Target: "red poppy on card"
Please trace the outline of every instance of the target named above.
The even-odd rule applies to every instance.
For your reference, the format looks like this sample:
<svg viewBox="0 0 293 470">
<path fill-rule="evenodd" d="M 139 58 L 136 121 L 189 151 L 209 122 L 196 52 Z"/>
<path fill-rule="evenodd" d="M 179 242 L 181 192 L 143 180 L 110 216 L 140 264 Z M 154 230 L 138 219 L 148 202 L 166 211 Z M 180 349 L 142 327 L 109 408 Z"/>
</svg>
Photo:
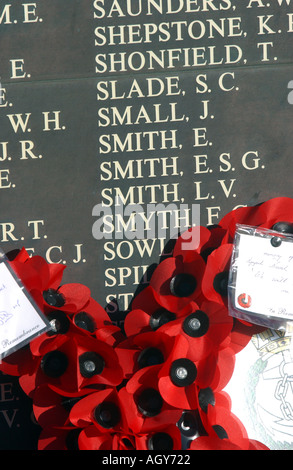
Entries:
<svg viewBox="0 0 293 470">
<path fill-rule="evenodd" d="M 233 247 L 233 244 L 224 244 L 212 252 L 208 258 L 205 271 L 202 282 L 202 291 L 207 300 L 219 303 L 226 306 L 228 302 L 228 288 L 229 272 Z"/>
<path fill-rule="evenodd" d="M 156 268 L 153 273 L 150 281 L 150 285 L 155 291 L 158 301 L 162 306 L 171 311 L 176 312 L 187 306 L 191 301 L 196 302 L 201 298 L 201 283 L 205 268 L 205 263 L 202 258 L 198 253 L 194 252 L 188 261 L 183 261 L 182 256 L 168 258 L 161 262 Z"/>
<path fill-rule="evenodd" d="M 124 405 L 125 410 L 127 410 L 127 419 L 129 429 L 134 433 L 147 433 L 167 425 L 175 423 L 179 420 L 182 410 L 175 406 L 170 405 L 163 399 L 158 386 L 158 375 L 161 365 L 157 365 L 144 368 L 136 372 L 128 381 L 124 387 L 119 390 L 119 394 L 120 400 Z"/>
<path fill-rule="evenodd" d="M 136 449 L 139 450 L 163 451 L 178 450 L 182 450 L 181 434 L 179 429 L 175 423 L 158 430 L 142 435 L 136 436 Z"/>
<path fill-rule="evenodd" d="M 168 335 L 163 334 L 159 331 L 143 333 L 133 336 L 118 344 L 115 350 L 119 358 L 120 364 L 123 370 L 125 378 L 129 378 L 137 371 L 145 367 L 153 366 L 161 364 L 166 360 L 172 349 L 174 341 L 174 339 Z"/>
<path fill-rule="evenodd" d="M 189 349 L 187 355 L 188 358 L 194 361 L 202 360 L 212 352 L 220 348 L 222 343 L 228 338 L 228 342 L 230 342 L 229 336 L 233 326 L 233 321 L 232 317 L 228 315 L 227 309 L 223 305 L 213 302 L 204 301 L 200 306 L 200 308 L 196 308 L 192 313 L 169 323 L 161 328 L 161 331 L 172 338 L 181 335 L 186 338 L 189 344 Z"/>
<path fill-rule="evenodd" d="M 147 286 L 144 290 L 139 293 L 133 300 L 130 312 L 126 316 L 124 323 L 124 329 L 127 336 L 130 336 L 146 332 L 155 331 L 163 325 L 179 317 L 191 312 L 193 307 L 190 303 L 178 310 L 175 307 L 175 311 L 171 311 L 165 308 L 160 302 L 160 300 L 153 287 Z"/>
</svg>

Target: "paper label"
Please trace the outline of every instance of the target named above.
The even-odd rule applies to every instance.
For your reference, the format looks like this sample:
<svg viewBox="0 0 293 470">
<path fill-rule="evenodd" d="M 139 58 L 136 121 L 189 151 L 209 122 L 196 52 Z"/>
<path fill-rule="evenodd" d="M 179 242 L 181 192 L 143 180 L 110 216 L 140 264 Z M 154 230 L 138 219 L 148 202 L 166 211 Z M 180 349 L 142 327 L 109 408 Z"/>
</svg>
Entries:
<svg viewBox="0 0 293 470">
<path fill-rule="evenodd" d="M 5 261 L 0 262 L 0 359 L 10 354 L 26 344 L 36 336 L 50 328 L 45 318 L 34 303 L 25 289 L 17 279 L 14 273 Z"/>
<path fill-rule="evenodd" d="M 272 316 L 289 320 L 293 320 L 293 245 L 292 241 L 285 238 L 271 237 L 261 237 L 241 234 L 239 238 L 237 261 L 237 271 L 234 302 L 235 302 L 235 307 L 244 311 L 260 315 Z"/>
</svg>

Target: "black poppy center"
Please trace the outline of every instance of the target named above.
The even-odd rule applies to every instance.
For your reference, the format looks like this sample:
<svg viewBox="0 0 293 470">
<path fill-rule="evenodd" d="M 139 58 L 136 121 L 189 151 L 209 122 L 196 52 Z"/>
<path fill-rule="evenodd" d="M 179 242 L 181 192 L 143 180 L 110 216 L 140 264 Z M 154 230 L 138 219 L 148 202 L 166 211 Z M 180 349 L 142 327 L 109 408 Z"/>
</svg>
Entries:
<svg viewBox="0 0 293 470">
<path fill-rule="evenodd" d="M 196 290 L 197 284 L 195 277 L 190 274 L 186 273 L 180 273 L 172 278 L 170 282 L 170 289 L 171 293 L 177 297 L 188 297 L 193 294 L 194 291 Z"/>
<path fill-rule="evenodd" d="M 149 388 L 142 391 L 142 392 L 138 397 L 136 401 L 137 406 L 140 412 L 147 417 L 151 417 L 155 416 L 160 413 L 163 405 L 163 400 L 160 394 L 157 390 L 152 388 Z"/>
<path fill-rule="evenodd" d="M 278 222 L 272 226 L 272 230 L 278 231 L 279 232 L 293 234 L 293 223 L 285 222 L 281 221 L 279 222 Z"/>
<path fill-rule="evenodd" d="M 215 276 L 213 284 L 213 286 L 216 292 L 222 296 L 225 297 L 228 295 L 228 285 L 229 273 L 228 271 L 224 271 L 224 272 L 219 273 Z"/>
<path fill-rule="evenodd" d="M 206 413 L 207 413 L 208 405 L 210 405 L 214 406 L 215 404 L 215 399 L 214 394 L 211 388 L 205 388 L 207 389 L 202 389 L 200 390 L 198 395 L 199 405 L 202 410 Z"/>
<path fill-rule="evenodd" d="M 154 347 L 150 347 L 148 348 L 147 348 L 142 351 L 141 352 L 138 357 L 138 364 L 139 368 L 142 368 L 154 365 L 162 364 L 164 362 L 164 358 L 163 354 L 160 349 Z"/>
<path fill-rule="evenodd" d="M 61 401 L 61 405 L 67 412 L 71 411 L 72 407 L 80 400 L 80 397 L 63 397 Z"/>
<path fill-rule="evenodd" d="M 103 358 L 98 354 L 94 352 L 89 351 L 84 353 L 79 357 L 79 362 L 80 372 L 82 376 L 86 378 L 90 378 L 94 376 L 95 375 L 101 374 L 105 366 L 105 362 Z"/>
<path fill-rule="evenodd" d="M 57 378 L 61 377 L 65 372 L 68 366 L 68 359 L 66 355 L 60 351 L 52 351 L 46 354 L 45 354 L 41 361 L 41 369 L 43 370 L 44 374 L 48 376 L 48 377 Z"/>
<path fill-rule="evenodd" d="M 171 365 L 170 372 L 170 377 L 172 381 L 176 386 L 183 387 L 190 385 L 194 382 L 197 376 L 197 368 L 195 364 L 190 360 L 186 358 L 182 358 L 174 361 Z"/>
<path fill-rule="evenodd" d="M 64 296 L 61 293 L 54 289 L 49 289 L 43 292 L 43 297 L 46 303 L 53 307 L 55 307 L 59 308 L 65 305 L 65 300 Z"/>
<path fill-rule="evenodd" d="M 47 317 L 49 322 L 50 322 L 51 328 L 52 329 L 47 332 L 48 336 L 50 336 L 58 334 L 66 334 L 70 327 L 70 321 L 66 314 L 64 312 L 60 311 L 54 311 L 49 313 Z"/>
<path fill-rule="evenodd" d="M 167 323 L 176 319 L 176 315 L 173 313 L 163 309 L 159 309 L 152 314 L 149 321 L 149 324 L 152 330 L 156 330 L 163 325 Z"/>
<path fill-rule="evenodd" d="M 197 311 L 191 314 L 184 319 L 182 327 L 184 332 L 189 336 L 192 337 L 200 337 L 204 335 L 205 335 L 209 328 L 209 319 L 206 313 L 200 310 L 197 310 Z"/>
<path fill-rule="evenodd" d="M 198 431 L 198 423 L 196 417 L 193 413 L 189 411 L 185 411 L 182 415 L 179 422 L 178 423 L 180 430 L 181 434 L 182 434 L 187 437 L 191 437 L 196 435 Z"/>
<path fill-rule="evenodd" d="M 213 425 L 215 426 L 212 426 L 214 430 L 219 438 L 220 439 L 228 439 L 228 435 L 226 431 L 222 426 L 218 425 Z"/>
<path fill-rule="evenodd" d="M 93 333 L 94 332 L 96 327 L 95 324 L 95 323 L 91 317 L 85 312 L 81 312 L 77 314 L 76 314 L 74 318 L 74 322 L 76 326 L 91 333 Z"/>
<path fill-rule="evenodd" d="M 148 441 L 147 445 L 149 450 L 172 450 L 173 448 L 174 443 L 172 438 L 168 433 L 162 432 L 158 432 L 153 435 Z"/>
<path fill-rule="evenodd" d="M 95 408 L 94 415 L 96 421 L 103 427 L 108 429 L 112 428 L 118 424 L 121 418 L 121 416 L 119 408 L 115 403 L 110 401 L 107 401 L 100 404 Z"/>
<path fill-rule="evenodd" d="M 65 439 L 65 443 L 67 450 L 79 450 L 78 442 L 78 438 L 80 433 L 80 429 L 75 429 L 68 431 L 68 432 Z"/>
</svg>

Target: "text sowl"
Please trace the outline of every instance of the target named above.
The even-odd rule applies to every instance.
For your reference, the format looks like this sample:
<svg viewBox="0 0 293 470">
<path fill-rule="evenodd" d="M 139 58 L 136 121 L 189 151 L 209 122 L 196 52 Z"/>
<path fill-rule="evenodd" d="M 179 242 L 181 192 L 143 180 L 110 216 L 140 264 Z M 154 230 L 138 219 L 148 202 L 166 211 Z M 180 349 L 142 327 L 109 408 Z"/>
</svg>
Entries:
<svg viewBox="0 0 293 470">
<path fill-rule="evenodd" d="M 237 179 L 230 179 L 230 183 L 226 184 L 226 180 L 217 180 L 220 185 L 226 197 L 226 198 L 230 197 L 232 189 L 236 180 Z M 204 196 L 202 193 L 202 181 L 198 181 L 200 182 L 195 182 L 196 189 L 195 191 L 196 197 L 195 195 L 195 200 L 201 200 L 213 198 L 215 197 L 209 193 L 208 194 Z M 233 194 L 233 197 L 236 197 L 236 194 Z"/>
</svg>

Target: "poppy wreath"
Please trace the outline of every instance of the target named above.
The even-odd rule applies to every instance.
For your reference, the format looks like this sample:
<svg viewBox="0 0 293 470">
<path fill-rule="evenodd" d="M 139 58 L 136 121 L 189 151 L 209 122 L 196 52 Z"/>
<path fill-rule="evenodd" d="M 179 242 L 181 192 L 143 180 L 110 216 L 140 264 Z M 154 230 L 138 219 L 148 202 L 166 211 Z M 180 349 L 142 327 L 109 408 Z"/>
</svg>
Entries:
<svg viewBox="0 0 293 470">
<path fill-rule="evenodd" d="M 275 198 L 253 207 L 241 207 L 225 215 L 217 226 L 190 228 L 176 240 L 172 255 L 158 264 L 153 272 L 149 285 L 134 298 L 122 328 L 113 324 L 105 309 L 94 300 L 89 289 L 81 284 L 62 284 L 64 265 L 47 263 L 41 256 L 29 256 L 25 249 L 8 255 L 11 266 L 51 324 L 51 329 L 35 338 L 25 347 L 3 359 L 0 368 L 4 373 L 18 377 L 21 388 L 32 399 L 34 415 L 41 428 L 38 443 L 38 450 L 268 450 L 265 445 L 249 438 L 244 426 L 231 410 L 231 400 L 225 389 L 233 373 L 236 355 L 248 344 L 252 336 L 261 331 L 261 327 L 230 317 L 227 305 L 227 283 L 236 224 L 244 224 L 293 233 L 293 200 L 288 198 Z"/>
</svg>

